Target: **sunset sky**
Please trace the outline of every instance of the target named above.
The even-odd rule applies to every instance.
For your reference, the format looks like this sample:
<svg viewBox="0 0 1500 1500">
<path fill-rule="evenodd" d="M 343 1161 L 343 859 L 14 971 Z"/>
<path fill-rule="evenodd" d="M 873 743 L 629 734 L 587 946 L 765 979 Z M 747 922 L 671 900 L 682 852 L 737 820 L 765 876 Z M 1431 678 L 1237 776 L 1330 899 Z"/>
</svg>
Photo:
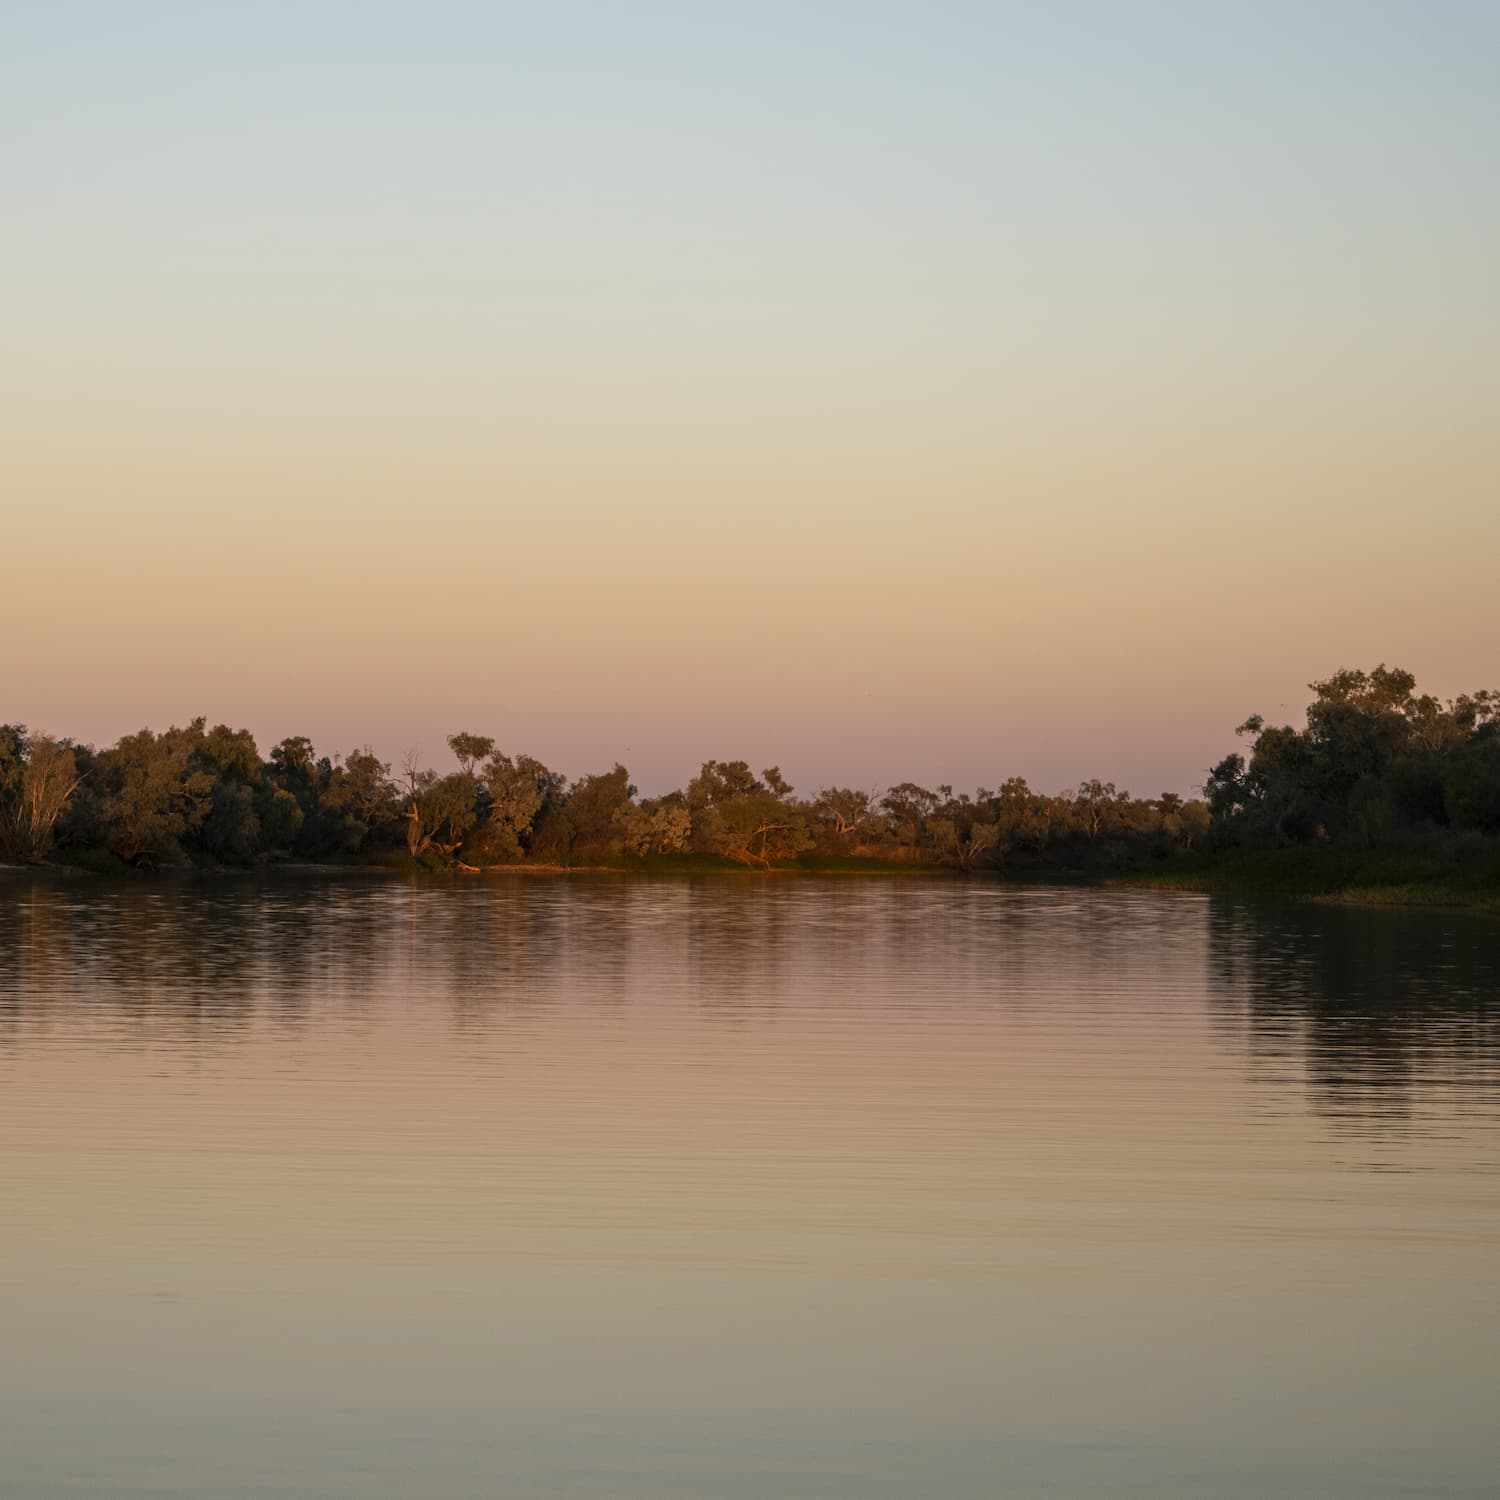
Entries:
<svg viewBox="0 0 1500 1500">
<path fill-rule="evenodd" d="M 991 783 L 1018 773 L 1048 791 L 1096 773 L 1142 793 L 1193 786 L 1248 712 L 1296 716 L 1310 680 L 1343 665 L 1403 664 L 1436 692 L 1500 684 L 1500 6 L 1481 4 L 556 3 L 0 3 L 0 549 L 6 622 L 0 717 L 98 742 L 200 714 L 341 751 L 369 739 L 389 759 L 468 727 L 575 774 L 624 759 L 646 792 L 684 781 L 706 756 L 777 760 L 801 791 L 829 781 Z"/>
</svg>

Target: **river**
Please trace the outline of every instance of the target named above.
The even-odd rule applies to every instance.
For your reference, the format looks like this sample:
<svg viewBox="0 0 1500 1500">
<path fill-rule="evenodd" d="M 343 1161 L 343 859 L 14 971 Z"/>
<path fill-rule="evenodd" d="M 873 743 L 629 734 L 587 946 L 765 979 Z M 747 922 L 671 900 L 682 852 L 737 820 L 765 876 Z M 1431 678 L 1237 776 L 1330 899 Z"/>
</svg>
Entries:
<svg viewBox="0 0 1500 1500">
<path fill-rule="evenodd" d="M 1202 896 L 1002 886 L 989 881 L 743 876 L 694 880 L 489 878 L 460 884 L 360 877 L 0 883 L 0 1496 L 369 1497 L 736 1497 L 1492 1496 L 1500 1475 L 1500 923 L 1460 914 L 1252 905 Z"/>
</svg>

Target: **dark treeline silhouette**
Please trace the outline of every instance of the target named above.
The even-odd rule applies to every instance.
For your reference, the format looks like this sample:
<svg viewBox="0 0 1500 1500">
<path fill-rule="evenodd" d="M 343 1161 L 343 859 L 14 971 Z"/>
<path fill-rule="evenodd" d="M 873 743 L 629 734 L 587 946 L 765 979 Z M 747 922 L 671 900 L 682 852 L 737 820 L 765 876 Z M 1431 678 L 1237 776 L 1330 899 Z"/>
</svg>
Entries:
<svg viewBox="0 0 1500 1500">
<path fill-rule="evenodd" d="M 489 736 L 460 731 L 447 740 L 459 769 L 442 775 L 409 754 L 395 770 L 369 749 L 321 758 L 307 738 L 285 738 L 263 760 L 251 733 L 196 721 L 158 733 L 144 729 L 103 750 L 0 724 L 0 857 L 29 863 L 55 859 L 102 869 L 342 860 L 416 861 L 433 868 L 646 863 L 692 856 L 757 867 L 846 859 L 998 870 L 1008 867 L 1110 869 L 1199 849 L 1389 839 L 1408 834 L 1500 833 L 1500 694 L 1480 693 L 1447 703 L 1415 694 L 1411 674 L 1381 667 L 1316 682 L 1306 729 L 1268 728 L 1256 717 L 1240 729 L 1253 737 L 1251 756 L 1230 755 L 1208 774 L 1205 802 L 1168 793 L 1139 800 L 1098 779 L 1054 796 L 1034 791 L 1019 777 L 969 793 L 902 782 L 882 792 L 837 785 L 800 798 L 774 765 L 756 774 L 745 761 L 708 761 L 683 790 L 642 800 L 622 765 L 570 781 L 531 756 L 503 753 Z"/>
<path fill-rule="evenodd" d="M 1212 843 L 1217 847 L 1259 848 L 1292 845 L 1327 845 L 1345 848 L 1406 847 L 1450 855 L 1482 851 L 1485 837 L 1500 834 L 1500 693 L 1484 690 L 1445 702 L 1417 691 L 1412 673 L 1382 665 L 1371 671 L 1345 670 L 1312 685 L 1304 729 L 1268 725 L 1257 715 L 1236 731 L 1250 740 L 1250 755 L 1230 754 L 1211 771 L 1204 788 L 1212 816 Z"/>
</svg>

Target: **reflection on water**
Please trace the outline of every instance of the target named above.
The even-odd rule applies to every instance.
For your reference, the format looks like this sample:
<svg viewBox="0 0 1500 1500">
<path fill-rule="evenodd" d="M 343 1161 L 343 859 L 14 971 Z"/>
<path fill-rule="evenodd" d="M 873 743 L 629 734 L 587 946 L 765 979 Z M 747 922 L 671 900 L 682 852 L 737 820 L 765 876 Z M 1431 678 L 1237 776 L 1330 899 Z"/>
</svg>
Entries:
<svg viewBox="0 0 1500 1500">
<path fill-rule="evenodd" d="M 600 879 L 411 884 L 365 879 L 0 885 L 0 1495 L 809 1496 L 1490 1494 L 1500 1458 L 1491 1409 L 1500 1369 L 1500 926 L 1460 915 L 1250 907 L 1190 897 L 1006 888 L 985 882 L 747 878 L 688 882 Z"/>
<path fill-rule="evenodd" d="M 1500 931 L 1494 924 L 1440 913 L 1284 906 L 1271 915 L 1224 903 L 1210 910 L 1208 935 L 1214 998 L 1239 1020 L 1253 1067 L 1269 1076 L 1291 1070 L 1303 1080 L 1311 1107 L 1330 1121 L 1347 1120 L 1355 1138 L 1426 1125 L 1441 1133 L 1459 1119 L 1495 1119 L 1500 1092 Z"/>
</svg>

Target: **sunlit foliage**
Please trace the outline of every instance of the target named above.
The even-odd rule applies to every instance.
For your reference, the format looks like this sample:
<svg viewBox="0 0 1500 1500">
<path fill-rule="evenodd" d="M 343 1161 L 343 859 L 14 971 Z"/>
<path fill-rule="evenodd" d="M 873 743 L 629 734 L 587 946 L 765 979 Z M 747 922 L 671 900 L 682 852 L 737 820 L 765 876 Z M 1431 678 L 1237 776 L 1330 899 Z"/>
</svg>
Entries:
<svg viewBox="0 0 1500 1500">
<path fill-rule="evenodd" d="M 827 860 L 983 869 L 1108 868 L 1200 849 L 1298 844 L 1361 847 L 1416 841 L 1462 854 L 1462 841 L 1500 837 L 1500 694 L 1484 691 L 1445 701 L 1417 693 L 1411 673 L 1379 666 L 1370 672 L 1343 670 L 1315 684 L 1303 727 L 1269 725 L 1257 715 L 1240 727 L 1250 750 L 1229 755 L 1207 773 L 1204 801 L 1169 793 L 1141 799 L 1097 778 L 1058 794 L 1039 793 L 1016 775 L 970 793 L 902 781 L 886 789 L 833 786 L 800 797 L 775 765 L 756 773 L 745 760 L 708 760 L 683 790 L 643 801 L 623 765 L 570 781 L 534 757 L 499 750 L 492 736 L 462 731 L 447 740 L 458 769 L 444 773 L 408 751 L 397 774 L 368 747 L 323 757 L 306 737 L 284 738 L 263 760 L 250 732 L 198 720 L 160 732 L 143 729 L 102 750 L 0 723 L 0 858 L 12 862 L 58 858 L 141 868 L 405 858 L 433 867 L 626 864 L 683 858 L 758 868 Z"/>
</svg>

